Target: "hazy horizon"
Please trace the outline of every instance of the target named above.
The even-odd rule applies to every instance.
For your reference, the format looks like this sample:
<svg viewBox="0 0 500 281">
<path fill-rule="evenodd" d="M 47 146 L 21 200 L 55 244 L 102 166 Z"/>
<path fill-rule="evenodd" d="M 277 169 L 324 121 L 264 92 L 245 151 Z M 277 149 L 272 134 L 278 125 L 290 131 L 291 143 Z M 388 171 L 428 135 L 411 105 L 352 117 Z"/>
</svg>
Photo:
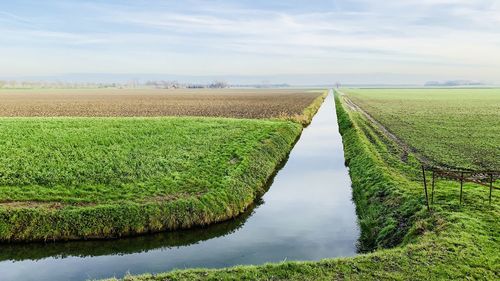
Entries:
<svg viewBox="0 0 500 281">
<path fill-rule="evenodd" d="M 32 76 L 0 77 L 0 81 L 15 81 L 19 83 L 26 82 L 55 83 L 61 82 L 66 83 L 95 83 L 108 84 L 115 83 L 124 84 L 137 83 L 142 84 L 152 81 L 167 81 L 188 84 L 209 84 L 218 81 L 222 81 L 234 86 L 281 85 L 285 84 L 289 86 L 325 86 L 332 87 L 340 83 L 345 86 L 423 86 L 429 82 L 437 82 L 444 83 L 452 81 L 477 82 L 483 86 L 489 86 L 496 87 L 500 85 L 495 83 L 481 81 L 454 79 L 439 80 L 423 76 L 413 76 L 401 74 L 383 74 L 379 73 L 365 74 L 303 74 L 287 75 L 288 74 L 265 75 L 183 75 L 143 73 L 139 74 L 85 73 L 72 73 L 68 74 L 47 76 Z"/>
<path fill-rule="evenodd" d="M 196 0 L 180 1 L 32 1 L 21 0 L 5 3 L 0 8 L 0 79 L 83 79 L 90 77 L 105 80 L 113 76 L 125 79 L 147 79 L 151 77 L 174 77 L 196 77 L 200 79 L 223 79 L 233 83 L 258 83 L 264 80 L 271 83 L 308 84 L 324 84 L 336 82 L 374 84 L 422 84 L 427 81 L 466 80 L 479 81 L 491 84 L 500 82 L 500 2 L 487 0 L 472 1 L 458 0 L 416 0 L 375 2 L 366 0 L 342 1 L 200 1 Z"/>
</svg>

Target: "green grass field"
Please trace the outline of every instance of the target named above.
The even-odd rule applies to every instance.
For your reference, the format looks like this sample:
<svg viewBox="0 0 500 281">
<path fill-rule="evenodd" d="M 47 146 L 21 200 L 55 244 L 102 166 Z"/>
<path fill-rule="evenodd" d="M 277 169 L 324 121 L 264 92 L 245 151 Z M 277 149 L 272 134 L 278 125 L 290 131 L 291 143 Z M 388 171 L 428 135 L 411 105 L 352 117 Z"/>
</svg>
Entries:
<svg viewBox="0 0 500 281">
<path fill-rule="evenodd" d="M 0 149 L 4 157 L 0 158 L 0 202 L 25 202 L 75 204 L 85 205 L 124 202 L 140 203 L 156 198 L 172 199 L 195 196 L 214 190 L 227 188 L 231 181 L 249 166 L 249 155 L 255 154 L 260 144 L 266 141 L 289 135 L 293 136 L 300 130 L 292 124 L 275 122 L 265 122 L 216 119 L 166 118 L 142 119 L 138 118 L 124 119 L 119 118 L 107 119 L 98 118 L 86 119 L 73 118 L 69 119 L 0 119 Z"/>
<path fill-rule="evenodd" d="M 199 225 L 234 217 L 246 208 L 263 189 L 267 180 L 287 154 L 301 130 L 301 125 L 283 121 L 244 120 L 213 118 L 1 118 L 0 126 L 0 240 L 27 240 L 70 239 L 82 237 L 105 237 Z"/>
<path fill-rule="evenodd" d="M 385 126 L 390 131 L 396 135 L 422 155 L 440 165 L 481 170 L 500 170 L 500 89 L 349 89 L 343 90 L 352 100 Z"/>
<path fill-rule="evenodd" d="M 353 189 L 353 198 L 356 203 L 361 229 L 360 247 L 363 252 L 370 252 L 351 258 L 329 259 L 318 262 L 287 262 L 257 266 L 243 266 L 217 270 L 203 269 L 182 270 L 156 275 L 128 276 L 124 280 L 500 280 L 500 193 L 494 190 L 492 205 L 488 204 L 488 189 L 474 184 L 464 184 L 464 204 L 459 206 L 459 183 L 445 180 L 437 180 L 435 204 L 431 213 L 426 210 L 423 192 L 420 166 L 414 154 L 410 153 L 405 161 L 401 161 L 402 149 L 383 134 L 364 115 L 357 111 L 352 111 L 337 98 L 337 112 L 340 130 L 343 137 L 346 162 L 349 166 Z M 435 134 L 446 134 L 448 130 L 437 130 Z"/>
</svg>

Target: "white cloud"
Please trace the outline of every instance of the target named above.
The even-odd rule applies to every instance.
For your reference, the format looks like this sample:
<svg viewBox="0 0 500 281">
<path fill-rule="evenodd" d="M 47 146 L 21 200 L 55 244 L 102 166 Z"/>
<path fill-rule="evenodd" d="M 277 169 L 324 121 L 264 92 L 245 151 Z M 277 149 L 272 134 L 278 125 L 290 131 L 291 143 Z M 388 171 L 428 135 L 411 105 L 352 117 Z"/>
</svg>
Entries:
<svg viewBox="0 0 500 281">
<path fill-rule="evenodd" d="M 10 25 L 0 29 L 2 33 L 0 52 L 6 53 L 7 46 L 18 44 L 25 48 L 9 48 L 9 53 L 22 61 L 23 54 L 45 52 L 42 58 L 25 61 L 17 66 L 17 72 L 45 72 L 39 65 L 45 60 L 61 61 L 50 68 L 51 72 L 114 71 L 180 73 L 202 74 L 225 73 L 229 74 L 288 73 L 331 73 L 348 71 L 358 73 L 385 72 L 426 73 L 446 76 L 450 78 L 469 76 L 473 79 L 500 81 L 500 4 L 496 1 L 435 0 L 377 1 L 359 0 L 355 1 L 363 9 L 355 9 L 294 12 L 277 10 L 248 9 L 232 5 L 209 6 L 201 5 L 181 10 L 158 8 L 131 8 L 124 6 L 83 5 L 81 9 L 89 9 L 88 17 L 75 19 L 83 24 L 90 23 L 101 27 L 82 31 L 77 28 L 62 28 L 41 26 L 33 27 Z M 10 71 L 5 67 L 13 59 L 0 56 L 0 74 Z M 33 24 L 31 20 L 10 13 L 8 18 Z M 101 62 L 113 62 L 113 66 Z M 56 53 L 63 54 L 56 58 Z"/>
</svg>

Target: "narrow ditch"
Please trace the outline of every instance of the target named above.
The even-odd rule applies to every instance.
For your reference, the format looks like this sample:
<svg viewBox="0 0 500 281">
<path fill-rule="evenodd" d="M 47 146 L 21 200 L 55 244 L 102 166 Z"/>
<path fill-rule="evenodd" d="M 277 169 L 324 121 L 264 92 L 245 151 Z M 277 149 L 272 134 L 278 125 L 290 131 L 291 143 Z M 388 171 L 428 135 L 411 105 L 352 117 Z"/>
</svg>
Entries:
<svg viewBox="0 0 500 281">
<path fill-rule="evenodd" d="M 47 244 L 7 245 L 0 252 L 0 270 L 3 280 L 82 280 L 115 277 L 121 277 L 128 273 L 134 274 L 163 272 L 175 269 L 199 267 L 217 268 L 245 264 L 259 264 L 289 260 L 319 260 L 325 258 L 354 256 L 357 251 L 356 245 L 360 234 L 355 208 L 352 198 L 351 182 L 344 158 L 342 139 L 339 132 L 333 96 L 330 92 L 309 126 L 305 129 L 292 150 L 285 165 L 276 175 L 268 191 L 253 208 L 234 220 L 203 228 L 108 241 L 87 241 Z"/>
</svg>

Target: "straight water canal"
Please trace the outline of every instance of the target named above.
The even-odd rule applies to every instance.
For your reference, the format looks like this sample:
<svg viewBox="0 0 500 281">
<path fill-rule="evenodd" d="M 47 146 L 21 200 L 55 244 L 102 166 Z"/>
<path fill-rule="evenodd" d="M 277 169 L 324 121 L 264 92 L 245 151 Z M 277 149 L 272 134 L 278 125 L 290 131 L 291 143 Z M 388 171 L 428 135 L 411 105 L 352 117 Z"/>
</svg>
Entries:
<svg viewBox="0 0 500 281">
<path fill-rule="evenodd" d="M 355 206 L 352 201 L 351 182 L 344 161 L 342 141 L 338 128 L 333 97 L 330 93 L 309 126 L 305 128 L 284 166 L 276 175 L 268 191 L 257 204 L 237 219 L 205 228 L 107 241 L 96 241 L 15 245 L 0 245 L 0 280 L 82 280 L 125 276 L 127 272 L 133 274 L 166 272 L 170 270 L 197 267 L 217 268 L 243 264 L 258 264 L 288 260 L 319 260 L 324 258 L 352 256 L 356 254 L 356 244 L 359 234 Z"/>
</svg>

